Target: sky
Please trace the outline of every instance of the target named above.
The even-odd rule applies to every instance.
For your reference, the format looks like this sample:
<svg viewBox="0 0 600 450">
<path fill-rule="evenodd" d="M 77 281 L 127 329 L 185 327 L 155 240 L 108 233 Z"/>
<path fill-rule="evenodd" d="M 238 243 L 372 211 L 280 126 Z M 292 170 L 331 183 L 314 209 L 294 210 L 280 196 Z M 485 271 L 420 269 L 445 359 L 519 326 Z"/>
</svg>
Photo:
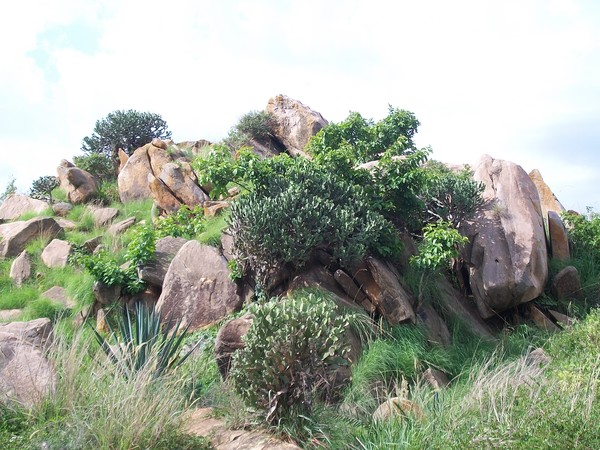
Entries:
<svg viewBox="0 0 600 450">
<path fill-rule="evenodd" d="M 600 3 L 596 0 L 418 0 L 329 0 L 325 1 L 247 0 L 162 0 L 19 0 L 4 8 L 0 39 L 0 194 L 14 177 L 19 191 L 26 193 L 35 178 L 54 174 L 60 161 L 80 154 L 81 140 L 92 133 L 96 121 L 114 110 L 129 109 L 159 113 L 168 124 L 175 142 L 201 139 L 220 140 L 245 112 L 264 109 L 269 99 L 280 93 L 301 101 L 333 122 L 343 121 L 351 110 L 378 121 L 386 115 L 389 105 L 414 112 L 421 124 L 415 141 L 419 147 L 432 146 L 434 160 L 475 165 L 483 153 L 521 165 L 527 172 L 537 168 L 565 207 L 583 212 L 588 205 L 600 212 Z"/>
</svg>

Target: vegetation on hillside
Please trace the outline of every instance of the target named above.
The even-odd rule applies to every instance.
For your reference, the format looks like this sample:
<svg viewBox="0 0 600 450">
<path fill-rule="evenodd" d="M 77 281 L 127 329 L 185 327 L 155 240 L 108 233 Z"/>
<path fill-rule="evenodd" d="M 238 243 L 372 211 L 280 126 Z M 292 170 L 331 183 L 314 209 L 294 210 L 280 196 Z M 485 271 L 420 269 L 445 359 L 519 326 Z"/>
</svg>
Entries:
<svg viewBox="0 0 600 450">
<path fill-rule="evenodd" d="M 120 236 L 109 236 L 83 205 L 75 206 L 66 217 L 77 225 L 64 236 L 77 250 L 66 268 L 46 268 L 39 256 L 47 242 L 42 237 L 27 246 L 36 276 L 18 288 L 8 276 L 11 260 L 0 261 L 0 309 L 22 309 L 21 319 L 48 317 L 54 322 L 57 338 L 48 354 L 60 372 L 55 394 L 30 411 L 9 403 L 0 405 L 0 447 L 8 449 L 34 448 L 175 449 L 211 448 L 206 441 L 182 433 L 185 412 L 198 406 L 210 406 L 234 427 L 262 427 L 305 448 L 359 449 L 422 448 L 599 448 L 600 442 L 595 428 L 600 416 L 598 399 L 600 315 L 597 309 L 600 280 L 600 216 L 564 214 L 572 242 L 572 259 L 550 267 L 555 272 L 569 263 L 576 266 L 582 278 L 585 300 L 565 299 L 561 309 L 581 318 L 574 326 L 554 335 L 528 325 L 507 325 L 494 343 L 474 336 L 459 320 L 451 324 L 452 344 L 446 347 L 431 343 L 422 325 L 392 325 L 334 304 L 323 291 L 296 291 L 287 298 L 271 297 L 274 278 L 291 277 L 315 262 L 318 253 L 327 252 L 338 266 L 352 268 L 369 254 L 395 261 L 402 252 L 400 233 L 412 234 L 420 247 L 403 280 L 423 304 L 435 305 L 441 295 L 432 282 L 446 274 L 464 239 L 456 229 L 482 206 L 482 186 L 471 179 L 468 168 L 456 171 L 429 159 L 432 149 L 417 149 L 413 140 L 419 124 L 413 113 L 390 107 L 388 116 L 377 123 L 353 112 L 345 121 L 325 127 L 306 146 L 311 160 L 284 155 L 262 160 L 243 145 L 270 134 L 269 118 L 263 112 L 245 115 L 224 143 L 216 144 L 192 162 L 201 184 L 212 184 L 212 197 L 226 195 L 233 184 L 242 190 L 227 215 L 206 218 L 201 208 L 187 208 L 153 219 L 150 202 L 120 204 L 107 183 L 104 201 L 120 209 L 122 216 L 145 220 Z M 221 380 L 213 352 L 218 325 L 190 334 L 171 334 L 154 311 L 138 309 L 135 315 L 115 303 L 108 321 L 112 334 L 72 325 L 73 316 L 93 304 L 92 284 L 99 281 L 128 295 L 145 289 L 136 267 L 152 260 L 157 239 L 171 235 L 218 246 L 225 227 L 234 239 L 234 278 L 256 281 L 254 302 L 238 314 L 253 313 L 254 321 L 246 339 L 246 348 L 234 356 L 229 380 Z M 99 178 L 110 180 L 116 139 L 100 140 L 99 129 L 85 160 Z M 383 402 L 399 395 L 414 405 L 387 420 L 373 421 L 373 412 Z M 44 297 L 42 292 L 56 285 L 64 287 L 77 304 L 73 311 Z M 449 388 L 434 391 L 422 376 L 427 368 L 443 371 L 451 381 Z M 83 243 L 100 235 L 104 250 L 90 254 Z M 527 356 L 538 346 L 551 358 L 540 365 Z M 559 301 L 543 298 L 554 307 Z"/>
</svg>

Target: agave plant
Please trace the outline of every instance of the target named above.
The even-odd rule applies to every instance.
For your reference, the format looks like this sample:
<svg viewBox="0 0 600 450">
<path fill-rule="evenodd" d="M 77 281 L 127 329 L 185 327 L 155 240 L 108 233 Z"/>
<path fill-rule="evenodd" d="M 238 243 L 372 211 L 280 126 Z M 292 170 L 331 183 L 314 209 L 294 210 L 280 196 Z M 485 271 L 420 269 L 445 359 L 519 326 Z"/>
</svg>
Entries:
<svg viewBox="0 0 600 450">
<path fill-rule="evenodd" d="M 112 362 L 116 364 L 128 379 L 142 368 L 152 370 L 154 379 L 160 376 L 167 370 L 176 368 L 184 363 L 194 349 L 194 347 L 181 356 L 180 350 L 188 331 L 189 326 L 180 330 L 181 323 L 180 319 L 173 324 L 172 315 L 163 326 L 161 315 L 153 308 L 148 308 L 142 305 L 136 305 L 135 314 L 130 313 L 129 309 L 124 307 L 121 315 L 116 317 L 116 330 L 107 322 L 110 332 L 109 336 L 105 337 L 92 327 L 96 339 L 103 350 Z"/>
</svg>

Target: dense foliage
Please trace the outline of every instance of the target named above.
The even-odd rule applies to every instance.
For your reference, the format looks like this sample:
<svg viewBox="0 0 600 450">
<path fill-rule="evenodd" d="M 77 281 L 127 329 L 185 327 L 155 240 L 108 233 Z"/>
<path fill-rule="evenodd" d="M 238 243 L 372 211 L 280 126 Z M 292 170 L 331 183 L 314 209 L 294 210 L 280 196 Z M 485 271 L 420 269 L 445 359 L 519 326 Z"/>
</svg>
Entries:
<svg viewBox="0 0 600 450">
<path fill-rule="evenodd" d="M 53 176 L 42 176 L 33 181 L 30 190 L 29 196 L 33 198 L 46 201 L 52 204 L 53 200 L 52 191 L 59 186 L 59 181 L 57 177 Z"/>
<path fill-rule="evenodd" d="M 569 234 L 569 238 L 572 243 L 573 250 L 575 255 L 580 254 L 595 258 L 600 264 L 600 214 L 595 212 L 589 207 L 587 213 L 589 214 L 585 215 L 569 212 L 563 213 L 562 217 L 568 229 Z"/>
<path fill-rule="evenodd" d="M 73 157 L 74 164 L 79 168 L 88 172 L 100 181 L 109 181 L 115 179 L 115 170 L 113 161 L 110 155 L 103 153 L 89 153 L 87 154 Z"/>
<path fill-rule="evenodd" d="M 118 149 L 120 148 L 129 155 L 136 149 L 150 142 L 155 138 L 169 139 L 171 134 L 166 123 L 159 114 L 132 110 L 118 110 L 108 114 L 105 118 L 98 120 L 95 125 L 93 133 L 83 139 L 81 150 L 86 154 L 101 154 L 111 159 L 114 166 L 118 161 Z"/>
<path fill-rule="evenodd" d="M 261 410 L 269 421 L 284 418 L 291 410 L 296 414 L 310 414 L 314 399 L 324 395 L 335 386 L 334 378 L 336 370 L 341 366 L 348 364 L 349 345 L 344 336 L 349 325 L 347 317 L 339 314 L 334 304 L 320 296 L 309 294 L 298 294 L 282 300 L 274 299 L 262 304 L 253 305 L 250 311 L 253 315 L 252 327 L 244 337 L 245 347 L 234 354 L 230 375 L 238 392 L 250 405 Z"/>
</svg>

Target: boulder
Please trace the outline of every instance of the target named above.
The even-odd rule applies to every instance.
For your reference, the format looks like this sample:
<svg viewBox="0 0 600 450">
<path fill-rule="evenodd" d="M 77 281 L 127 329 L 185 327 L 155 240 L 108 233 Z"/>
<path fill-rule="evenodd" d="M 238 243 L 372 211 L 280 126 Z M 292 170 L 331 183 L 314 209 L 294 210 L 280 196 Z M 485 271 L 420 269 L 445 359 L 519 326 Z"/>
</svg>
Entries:
<svg viewBox="0 0 600 450">
<path fill-rule="evenodd" d="M 529 177 L 534 184 L 539 195 L 542 213 L 542 217 L 546 218 L 550 210 L 558 213 L 565 211 L 565 209 L 548 185 L 544 181 L 542 176 L 538 169 L 535 169 L 529 173 Z"/>
<path fill-rule="evenodd" d="M 57 173 L 61 187 L 67 194 L 69 202 L 75 204 L 86 203 L 98 194 L 98 186 L 94 177 L 88 172 L 75 166 L 67 160 L 62 160 L 57 169 Z"/>
<path fill-rule="evenodd" d="M 400 416 L 400 417 L 405 416 L 411 417 L 417 419 L 423 419 L 424 415 L 422 408 L 419 405 L 412 401 L 404 398 L 395 397 L 386 401 L 379 406 L 373 414 L 372 418 L 374 422 L 381 422 Z"/>
<path fill-rule="evenodd" d="M 26 408 L 30 408 L 40 404 L 46 396 L 54 391 L 57 380 L 56 370 L 44 356 L 40 349 L 28 342 L 24 341 L 14 334 L 0 331 L 0 401 L 16 402 Z"/>
<path fill-rule="evenodd" d="M 71 203 L 63 202 L 58 202 L 58 203 L 53 204 L 52 209 L 55 215 L 62 217 L 66 217 L 70 212 L 73 209 L 73 205 Z"/>
<path fill-rule="evenodd" d="M 247 314 L 242 317 L 230 320 L 221 327 L 217 335 L 215 342 L 215 354 L 218 367 L 223 379 L 227 378 L 232 357 L 234 352 L 245 347 L 243 338 L 252 325 L 253 319 L 251 315 Z"/>
<path fill-rule="evenodd" d="M 549 309 L 548 312 L 551 317 L 560 325 L 564 328 L 565 327 L 569 327 L 573 325 L 574 324 L 574 320 L 570 317 L 557 311 Z"/>
<path fill-rule="evenodd" d="M 362 306 L 370 314 L 375 312 L 376 308 L 364 292 L 360 290 L 360 289 L 349 275 L 344 271 L 339 269 L 334 272 L 334 278 L 350 298 L 354 300 L 354 302 Z"/>
<path fill-rule="evenodd" d="M 434 390 L 440 390 L 448 386 L 450 383 L 445 373 L 439 370 L 433 368 L 429 368 L 423 373 L 423 377 Z"/>
<path fill-rule="evenodd" d="M 551 321 L 538 307 L 533 304 L 529 304 L 527 307 L 527 312 L 529 317 L 533 322 L 537 326 L 542 329 L 546 331 L 555 332 L 560 331 L 560 328 Z"/>
<path fill-rule="evenodd" d="M 96 249 L 101 243 L 102 241 L 102 236 L 97 236 L 95 237 L 90 239 L 84 242 L 83 247 L 89 252 L 93 254 Z"/>
<path fill-rule="evenodd" d="M 24 195 L 18 194 L 12 194 L 5 199 L 0 205 L 0 221 L 9 221 L 17 219 L 23 214 L 32 212 L 38 214 L 43 212 L 48 209 L 50 205 L 45 201 L 34 199 Z"/>
<path fill-rule="evenodd" d="M 548 240 L 552 257 L 558 260 L 568 260 L 570 257 L 568 234 L 563 222 L 558 213 L 554 211 L 548 211 L 547 221 L 548 219 Z"/>
<path fill-rule="evenodd" d="M 121 285 L 116 285 L 108 286 L 101 281 L 95 281 L 93 287 L 93 291 L 96 302 L 102 305 L 108 305 L 115 302 L 119 300 L 121 296 Z"/>
<path fill-rule="evenodd" d="M 15 336 L 19 339 L 31 345 L 38 347 L 46 347 L 52 338 L 52 324 L 49 318 L 41 318 L 26 322 L 13 322 L 0 325 L 0 332 L 10 334 Z"/>
<path fill-rule="evenodd" d="M 453 323 L 459 323 L 470 331 L 474 335 L 486 340 L 495 340 L 494 336 L 486 323 L 479 315 L 475 305 L 454 288 L 450 282 L 444 278 L 435 281 L 435 286 L 438 293 L 438 305 L 443 315 Z"/>
<path fill-rule="evenodd" d="M 161 288 L 154 286 L 150 286 L 143 291 L 132 295 L 127 302 L 127 306 L 131 311 L 135 311 L 136 306 L 140 305 L 144 307 L 149 310 L 154 310 L 160 296 Z"/>
<path fill-rule="evenodd" d="M 68 241 L 57 239 L 53 239 L 44 249 L 41 254 L 41 259 L 46 266 L 50 268 L 58 268 L 65 267 L 67 264 L 69 255 L 70 255 L 72 247 Z"/>
<path fill-rule="evenodd" d="M 539 197 L 536 187 L 522 168 L 514 163 L 494 159 L 486 154 L 481 160 L 475 170 L 474 179 L 483 182 L 485 186 L 483 196 L 487 203 L 474 220 L 462 226 L 462 233 L 470 237 L 470 245 L 465 246 L 463 256 L 469 270 L 469 280 L 478 310 L 483 318 L 490 318 L 496 313 L 530 301 L 539 296 L 543 291 L 548 274 L 546 241 Z"/>
<path fill-rule="evenodd" d="M 65 288 L 58 286 L 54 286 L 41 294 L 42 298 L 43 297 L 61 304 L 65 306 L 66 308 L 73 309 L 76 305 L 75 301 L 69 297 Z"/>
<path fill-rule="evenodd" d="M 117 180 L 120 198 L 123 203 L 151 198 L 152 196 L 148 183 L 148 174 L 152 173 L 148 153 L 148 149 L 152 144 L 148 144 L 135 150 L 119 172 Z"/>
<path fill-rule="evenodd" d="M 584 300 L 584 294 L 581 287 L 580 277 L 577 269 L 573 266 L 567 266 L 560 271 L 552 280 L 551 285 L 551 293 L 554 298 L 558 300 L 575 299 L 580 300 Z"/>
<path fill-rule="evenodd" d="M 13 262 L 11 266 L 9 276 L 17 286 L 21 286 L 26 280 L 30 278 L 32 266 L 31 261 L 31 256 L 30 256 L 25 249 Z"/>
<path fill-rule="evenodd" d="M 442 318 L 432 306 L 427 304 L 424 304 L 419 306 L 416 313 L 417 318 L 417 322 L 422 324 L 425 328 L 427 336 L 429 342 L 436 345 L 449 346 L 451 343 L 451 334 L 446 324 Z"/>
<path fill-rule="evenodd" d="M 14 222 L 8 232 L 3 235 L 3 239 L 0 243 L 0 258 L 14 257 L 20 254 L 25 248 L 29 242 L 39 237 L 43 237 L 49 240 L 58 236 L 63 230 L 54 218 L 47 217 L 37 217 L 24 222 Z"/>
<path fill-rule="evenodd" d="M 66 231 L 69 231 L 74 230 L 77 228 L 77 224 L 74 222 L 61 217 L 56 217 L 55 219 L 58 224 Z"/>
<path fill-rule="evenodd" d="M 150 173 L 147 177 L 149 189 L 150 189 L 152 197 L 156 206 L 161 210 L 169 213 L 177 211 L 181 205 L 179 201 L 161 180 Z"/>
<path fill-rule="evenodd" d="M 191 207 L 201 204 L 209 199 L 208 195 L 200 188 L 196 182 L 196 177 L 188 162 L 180 163 L 169 162 L 162 165 L 158 177 L 168 188 L 181 203 Z"/>
<path fill-rule="evenodd" d="M 162 287 L 166 275 L 172 260 L 182 247 L 188 240 L 178 237 L 172 237 L 168 236 L 160 239 L 156 241 L 154 260 L 144 264 L 138 268 L 138 276 L 149 284 L 158 287 Z"/>
<path fill-rule="evenodd" d="M 15 320 L 19 318 L 21 315 L 23 311 L 20 309 L 11 309 L 7 310 L 0 310 L 0 321 L 6 322 L 10 322 Z"/>
<path fill-rule="evenodd" d="M 188 241 L 181 248 L 171 263 L 164 280 L 163 289 L 156 308 L 161 312 L 162 317 L 171 317 L 176 320 L 182 320 L 182 326 L 189 326 L 191 331 L 216 323 L 241 307 L 242 303 L 241 299 L 237 294 L 237 286 L 230 280 L 227 261 L 216 248 L 200 244 L 196 241 Z"/>
<path fill-rule="evenodd" d="M 111 235 L 116 235 L 124 233 L 128 229 L 134 225 L 136 221 L 136 217 L 130 217 L 126 219 L 117 223 L 113 224 L 108 228 L 107 233 Z"/>
<path fill-rule="evenodd" d="M 269 136 L 263 139 L 252 139 L 246 144 L 251 147 L 253 152 L 258 155 L 262 158 L 266 158 L 278 155 L 283 151 L 285 151 L 285 147 L 276 139 Z"/>
<path fill-rule="evenodd" d="M 368 257 L 366 260 L 368 268 L 380 290 L 379 295 L 370 299 L 386 320 L 392 325 L 407 321 L 413 323 L 415 322 L 415 313 L 413 309 L 414 299 L 401 285 L 397 275 L 388 265 L 387 263 L 373 257 Z"/>
<path fill-rule="evenodd" d="M 207 217 L 213 217 L 219 215 L 223 211 L 228 208 L 229 208 L 230 204 L 228 201 L 206 201 L 203 203 L 204 215 Z"/>
<path fill-rule="evenodd" d="M 233 237 L 227 229 L 226 231 L 221 234 L 221 247 L 223 255 L 228 261 L 234 259 L 233 252 Z"/>
<path fill-rule="evenodd" d="M 122 148 L 119 148 L 117 153 L 119 161 L 119 164 L 118 173 L 120 173 L 125 165 L 129 159 L 129 155 L 127 155 Z"/>
<path fill-rule="evenodd" d="M 116 218 L 120 211 L 117 208 L 107 207 L 104 208 L 92 208 L 90 209 L 96 226 L 101 227 L 109 225 Z"/>
<path fill-rule="evenodd" d="M 294 156 L 298 155 L 307 156 L 304 149 L 310 138 L 329 123 L 321 115 L 300 102 L 283 95 L 278 95 L 269 100 L 266 110 L 269 114 L 272 120 L 272 131 L 276 138 L 281 141 L 289 153 Z"/>
</svg>

